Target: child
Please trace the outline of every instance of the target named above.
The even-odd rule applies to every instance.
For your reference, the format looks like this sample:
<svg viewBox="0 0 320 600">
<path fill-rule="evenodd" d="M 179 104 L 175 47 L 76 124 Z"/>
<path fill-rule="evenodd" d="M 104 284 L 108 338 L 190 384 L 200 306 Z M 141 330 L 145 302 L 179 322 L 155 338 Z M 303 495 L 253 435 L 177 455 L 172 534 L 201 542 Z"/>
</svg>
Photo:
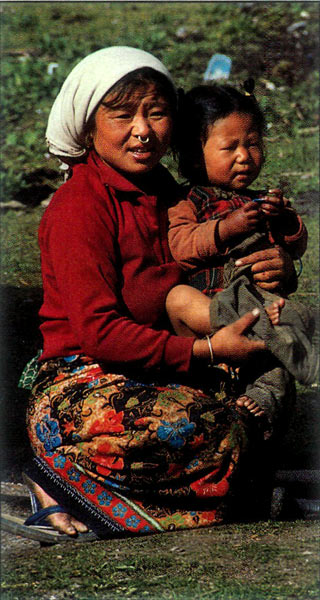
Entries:
<svg viewBox="0 0 320 600">
<path fill-rule="evenodd" d="M 237 401 L 238 406 L 244 406 L 255 416 L 266 415 L 270 419 L 280 413 L 285 401 L 290 378 L 288 371 L 301 382 L 311 383 L 318 368 L 318 358 L 311 344 L 314 323 L 306 308 L 267 291 L 262 283 L 258 288 L 254 283 L 250 267 L 241 264 L 240 258 L 274 245 L 282 246 L 294 258 L 300 258 L 306 249 L 307 231 L 301 219 L 277 188 L 265 192 L 252 191 L 248 188 L 258 176 L 264 161 L 263 139 L 264 118 L 254 96 L 248 92 L 243 93 L 228 85 L 197 86 L 187 94 L 182 102 L 181 113 L 182 128 L 179 141 L 179 166 L 181 174 L 189 180 L 192 186 L 187 198 L 169 210 L 169 243 L 173 257 L 187 272 L 190 286 L 178 286 L 170 291 L 167 298 L 167 310 L 177 334 L 202 336 L 210 334 L 253 307 L 264 307 L 254 331 L 255 336 L 264 339 L 271 353 L 266 362 L 261 362 L 242 375 L 242 392 Z M 276 293 L 285 296 L 292 290 L 276 289 Z"/>
</svg>

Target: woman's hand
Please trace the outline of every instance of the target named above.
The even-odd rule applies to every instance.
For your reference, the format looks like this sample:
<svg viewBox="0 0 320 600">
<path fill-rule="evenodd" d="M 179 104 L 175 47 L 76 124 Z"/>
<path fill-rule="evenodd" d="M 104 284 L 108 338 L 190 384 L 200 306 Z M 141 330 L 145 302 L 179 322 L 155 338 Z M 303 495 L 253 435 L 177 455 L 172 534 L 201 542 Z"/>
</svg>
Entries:
<svg viewBox="0 0 320 600">
<path fill-rule="evenodd" d="M 250 340 L 245 336 L 246 331 L 259 319 L 259 310 L 254 308 L 254 311 L 247 313 L 233 323 L 221 329 L 211 337 L 211 341 L 214 358 L 218 361 L 237 364 L 246 361 L 253 354 L 260 351 L 265 350 L 265 342 Z"/>
<path fill-rule="evenodd" d="M 230 364 L 238 364 L 245 361 L 255 353 L 265 350 L 265 343 L 262 341 L 249 340 L 244 333 L 256 322 L 259 317 L 259 310 L 254 308 L 254 311 L 247 313 L 233 323 L 220 329 L 218 332 L 211 336 L 211 341 L 214 360 L 216 363 L 223 362 Z M 194 341 L 193 350 L 193 356 L 197 359 L 203 359 L 210 362 L 210 352 L 207 340 L 202 339 L 198 339 Z"/>
<path fill-rule="evenodd" d="M 268 290 L 273 290 L 287 282 L 295 275 L 295 272 L 292 259 L 288 253 L 283 250 L 280 246 L 275 246 L 275 247 L 259 251 L 235 261 L 236 266 L 251 265 L 251 270 L 253 277 L 255 283 L 262 288 Z"/>
</svg>

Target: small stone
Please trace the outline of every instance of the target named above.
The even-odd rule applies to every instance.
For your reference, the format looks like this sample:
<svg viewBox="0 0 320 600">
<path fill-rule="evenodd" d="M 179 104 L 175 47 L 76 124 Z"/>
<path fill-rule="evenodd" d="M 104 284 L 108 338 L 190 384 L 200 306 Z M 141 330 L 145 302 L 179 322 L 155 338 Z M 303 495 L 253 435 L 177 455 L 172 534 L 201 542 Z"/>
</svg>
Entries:
<svg viewBox="0 0 320 600">
<path fill-rule="evenodd" d="M 24 210 L 28 207 L 22 203 L 18 201 L 14 200 L 7 202 L 0 202 L 0 208 L 3 209 L 20 210 L 22 209 Z"/>
</svg>

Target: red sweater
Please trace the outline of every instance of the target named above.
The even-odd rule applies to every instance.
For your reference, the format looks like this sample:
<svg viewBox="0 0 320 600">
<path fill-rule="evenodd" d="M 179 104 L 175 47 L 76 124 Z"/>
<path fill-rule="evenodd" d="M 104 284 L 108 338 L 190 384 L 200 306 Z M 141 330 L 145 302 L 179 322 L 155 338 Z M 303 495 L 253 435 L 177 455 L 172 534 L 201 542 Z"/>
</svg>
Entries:
<svg viewBox="0 0 320 600">
<path fill-rule="evenodd" d="M 44 298 L 40 313 L 44 343 L 41 360 L 81 353 L 108 364 L 110 371 L 114 368 L 118 370 L 123 363 L 132 368 L 172 368 L 179 373 L 189 371 L 194 339 L 174 336 L 169 331 L 164 308 L 166 296 L 171 288 L 180 282 L 181 271 L 172 258 L 167 244 L 167 206 L 177 198 L 177 185 L 165 169 L 158 165 L 151 176 L 151 187 L 158 195 L 147 195 L 106 164 L 93 152 L 87 162 L 74 167 L 72 176 L 55 194 L 41 221 L 39 232 Z"/>
</svg>

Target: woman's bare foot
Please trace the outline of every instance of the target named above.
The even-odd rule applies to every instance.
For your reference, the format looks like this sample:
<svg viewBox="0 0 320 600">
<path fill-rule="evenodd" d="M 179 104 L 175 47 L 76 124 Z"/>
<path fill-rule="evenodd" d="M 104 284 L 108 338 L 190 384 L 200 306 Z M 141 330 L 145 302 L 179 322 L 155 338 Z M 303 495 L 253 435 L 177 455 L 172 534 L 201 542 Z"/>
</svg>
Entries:
<svg viewBox="0 0 320 600">
<path fill-rule="evenodd" d="M 271 323 L 274 325 L 278 325 L 279 323 L 281 311 L 285 304 L 285 299 L 283 298 L 278 298 L 280 299 L 274 302 L 269 306 L 265 308 L 267 314 Z"/>
<path fill-rule="evenodd" d="M 236 401 L 236 403 L 239 407 L 248 409 L 248 411 L 256 417 L 260 417 L 264 415 L 264 411 L 260 408 L 256 402 L 246 396 L 240 396 Z"/>
<path fill-rule="evenodd" d="M 72 516 L 66 513 L 57 513 L 47 517 L 47 520 L 53 528 L 59 532 L 73 537 L 79 533 L 84 533 L 88 531 L 88 529 L 86 525 L 80 522 Z M 36 496 L 41 508 L 45 508 L 57 505 L 57 502 L 42 489 L 38 484 L 31 480 L 28 476 L 24 475 L 25 482 L 28 487 Z"/>
</svg>

